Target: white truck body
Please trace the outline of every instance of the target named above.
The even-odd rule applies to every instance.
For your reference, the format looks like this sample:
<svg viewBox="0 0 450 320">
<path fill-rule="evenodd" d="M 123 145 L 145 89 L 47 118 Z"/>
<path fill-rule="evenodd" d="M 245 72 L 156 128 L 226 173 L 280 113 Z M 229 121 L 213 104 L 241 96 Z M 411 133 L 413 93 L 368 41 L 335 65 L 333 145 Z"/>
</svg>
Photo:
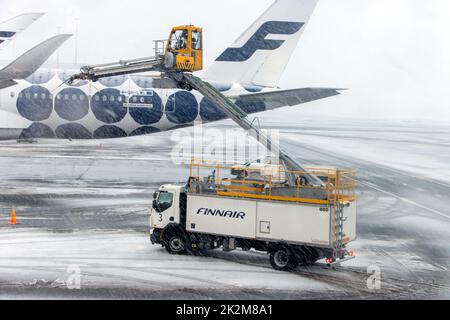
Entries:
<svg viewBox="0 0 450 320">
<path fill-rule="evenodd" d="M 273 242 L 284 242 L 309 246 L 330 248 L 334 246 L 333 240 L 333 212 L 331 206 L 281 201 L 271 201 L 255 199 L 247 199 L 209 195 L 191 194 L 187 193 L 185 230 L 192 233 L 214 235 L 240 239 L 248 239 Z M 180 210 L 179 203 L 183 187 L 175 185 L 165 185 L 160 188 L 160 192 L 165 192 L 172 195 L 173 203 L 171 207 L 160 213 L 152 211 L 150 223 L 152 229 L 163 229 L 171 223 L 180 224 Z M 344 233 L 343 242 L 347 243 L 356 239 L 356 202 L 350 202 L 343 209 L 344 222 L 343 227 Z"/>
<path fill-rule="evenodd" d="M 186 230 L 190 232 L 219 235 L 223 236 L 248 239 L 272 241 L 279 241 L 291 243 L 328 247 L 332 246 L 332 211 L 330 207 L 317 204 L 307 204 L 281 201 L 277 202 L 264 200 L 250 199 L 239 199 L 207 195 L 187 194 Z M 353 202 L 344 207 L 344 243 L 356 240 L 356 203 Z"/>
</svg>

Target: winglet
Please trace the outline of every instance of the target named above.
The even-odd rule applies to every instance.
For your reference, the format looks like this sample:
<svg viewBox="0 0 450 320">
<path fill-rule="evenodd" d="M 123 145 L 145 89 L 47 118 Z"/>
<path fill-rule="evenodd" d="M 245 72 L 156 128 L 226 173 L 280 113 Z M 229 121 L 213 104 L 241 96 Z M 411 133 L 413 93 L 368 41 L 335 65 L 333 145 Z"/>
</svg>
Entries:
<svg viewBox="0 0 450 320">
<path fill-rule="evenodd" d="M 18 34 L 26 29 L 34 22 L 44 15 L 44 13 L 27 13 L 15 17 L 0 23 L 0 50 L 4 47 L 14 39 Z"/>
<path fill-rule="evenodd" d="M 12 80 L 18 80 L 27 78 L 39 69 L 52 54 L 67 40 L 73 35 L 70 34 L 61 34 L 53 37 L 41 43 L 25 53 L 0 71 L 0 82 L 6 82 Z"/>
</svg>

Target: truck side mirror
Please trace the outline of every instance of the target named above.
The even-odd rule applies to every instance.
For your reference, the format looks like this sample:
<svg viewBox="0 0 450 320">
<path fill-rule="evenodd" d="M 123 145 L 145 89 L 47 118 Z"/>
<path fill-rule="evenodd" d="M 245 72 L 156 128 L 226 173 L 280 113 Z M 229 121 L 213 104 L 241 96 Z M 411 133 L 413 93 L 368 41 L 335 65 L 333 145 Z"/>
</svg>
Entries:
<svg viewBox="0 0 450 320">
<path fill-rule="evenodd" d="M 157 191 L 156 193 L 155 191 L 153 194 L 153 199 L 156 199 L 158 195 Z"/>
<path fill-rule="evenodd" d="M 157 202 L 158 201 L 154 200 L 153 199 L 152 208 L 156 210 L 157 208 Z"/>
</svg>

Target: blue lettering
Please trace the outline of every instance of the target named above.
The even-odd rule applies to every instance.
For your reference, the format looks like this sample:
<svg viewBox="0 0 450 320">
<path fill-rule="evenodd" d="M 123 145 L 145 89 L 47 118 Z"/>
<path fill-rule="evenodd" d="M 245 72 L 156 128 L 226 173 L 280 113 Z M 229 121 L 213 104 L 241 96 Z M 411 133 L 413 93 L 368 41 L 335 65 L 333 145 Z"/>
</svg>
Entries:
<svg viewBox="0 0 450 320">
<path fill-rule="evenodd" d="M 244 219 L 246 214 L 247 213 L 242 212 L 227 210 L 214 209 L 204 208 L 200 208 L 197 210 L 197 214 L 199 214 L 203 213 L 203 215 L 208 216 L 206 215 L 225 217 L 240 219 Z"/>
</svg>

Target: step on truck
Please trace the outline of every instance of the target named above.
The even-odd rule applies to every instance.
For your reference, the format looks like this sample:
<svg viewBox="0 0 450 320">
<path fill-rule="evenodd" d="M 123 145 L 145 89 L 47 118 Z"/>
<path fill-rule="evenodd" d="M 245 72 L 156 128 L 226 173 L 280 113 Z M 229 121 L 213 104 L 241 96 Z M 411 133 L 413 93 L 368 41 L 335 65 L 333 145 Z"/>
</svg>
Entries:
<svg viewBox="0 0 450 320">
<path fill-rule="evenodd" d="M 308 172 L 295 172 L 286 170 L 283 166 L 257 162 L 241 166 L 233 166 L 229 167 L 195 161 L 190 164 L 190 177 L 186 185 L 163 185 L 155 192 L 150 219 L 150 236 L 152 244 L 161 244 L 170 254 L 198 254 L 206 250 L 221 248 L 226 252 L 237 249 L 267 252 L 270 256 L 271 265 L 278 270 L 291 270 L 298 265 L 308 265 L 322 259 L 331 264 L 352 258 L 354 254 L 346 249 L 347 244 L 356 239 L 355 171 L 320 167 L 316 168 L 308 167 Z M 322 185 L 308 185 L 303 178 L 307 173 L 313 175 L 324 181 Z M 294 186 L 286 183 L 288 176 L 296 176 L 297 180 Z"/>
</svg>

